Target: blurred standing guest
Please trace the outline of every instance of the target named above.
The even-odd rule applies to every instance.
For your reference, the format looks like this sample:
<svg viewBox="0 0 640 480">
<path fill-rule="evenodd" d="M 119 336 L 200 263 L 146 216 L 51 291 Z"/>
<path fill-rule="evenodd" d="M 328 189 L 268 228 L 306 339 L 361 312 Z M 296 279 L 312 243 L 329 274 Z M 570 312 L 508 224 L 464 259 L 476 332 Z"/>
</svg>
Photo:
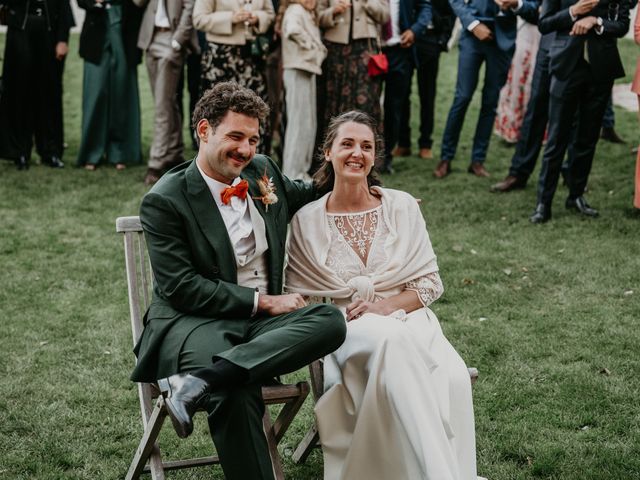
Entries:
<svg viewBox="0 0 640 480">
<path fill-rule="evenodd" d="M 182 75 L 187 50 L 200 51 L 192 24 L 193 0 L 133 0 L 138 7 L 146 6 L 139 34 L 137 46 L 145 52 L 145 57 L 155 108 L 153 139 L 149 154 L 148 167 L 144 180 L 145 185 L 154 185 L 164 172 L 184 161 L 184 146 L 182 128 L 182 114 L 176 99 L 176 91 Z"/>
<path fill-rule="evenodd" d="M 271 0 L 196 0 L 193 15 L 193 23 L 196 29 L 206 33 L 207 47 L 202 56 L 201 67 L 201 94 L 218 83 L 228 81 L 235 81 L 241 86 L 251 89 L 266 102 L 268 102 L 266 75 L 266 56 L 268 52 L 269 38 L 265 35 L 275 18 L 275 13 Z M 268 123 L 260 121 L 260 131 L 261 141 L 257 151 L 264 154 L 269 148 L 271 140 L 271 129 Z"/>
<path fill-rule="evenodd" d="M 500 92 L 494 129 L 495 134 L 502 138 L 506 143 L 515 144 L 519 139 L 526 107 L 531 94 L 531 84 L 535 65 L 535 61 L 541 37 L 536 24 L 530 23 L 525 20 L 519 19 L 518 34 L 517 32 L 515 51 L 508 74 L 506 83 Z"/>
<path fill-rule="evenodd" d="M 316 75 L 321 74 L 321 65 L 328 52 L 322 42 L 314 11 L 317 0 L 292 0 L 286 9 L 282 24 L 282 41 L 283 77 L 286 97 L 287 123 L 285 138 L 282 171 L 289 179 L 306 179 L 312 161 L 316 131 Z"/>
<path fill-rule="evenodd" d="M 638 149 L 636 162 L 635 181 L 635 186 L 634 207 L 640 210 L 640 149 Z M 638 95 L 638 103 L 640 109 L 640 55 L 637 61 L 636 69 L 632 85 L 632 91 Z M 640 45 L 640 8 L 638 8 L 636 14 L 634 25 L 634 39 L 636 44 Z M 640 122 L 640 111 L 639 109 L 638 117 Z"/>
<path fill-rule="evenodd" d="M 267 34 L 271 39 L 270 49 L 266 59 L 266 77 L 270 111 L 268 120 L 272 134 L 272 141 L 278 138 L 278 143 L 275 147 L 273 154 L 269 151 L 265 154 L 275 156 L 282 162 L 283 152 L 285 123 L 283 120 L 283 111 L 284 106 L 283 91 L 283 77 L 281 40 L 282 18 L 286 9 L 286 1 L 273 0 L 272 4 L 276 13 L 275 19 Z"/>
<path fill-rule="evenodd" d="M 205 34 L 194 30 L 198 47 L 198 51 L 192 50 L 187 54 L 185 62 L 185 67 L 181 74 L 176 93 L 176 102 L 181 116 L 184 118 L 183 96 L 184 86 L 186 81 L 189 98 L 189 106 L 187 119 L 191 119 L 196 104 L 200 97 L 201 65 L 202 53 L 206 48 L 207 44 Z M 190 124 L 190 129 L 191 145 L 193 150 L 198 150 L 197 138 L 197 134 Z"/>
<path fill-rule="evenodd" d="M 550 92 L 548 138 L 543 155 L 539 181 L 536 209 L 530 217 L 531 223 L 543 223 L 551 219 L 551 206 L 559 178 L 562 161 L 571 137 L 573 120 L 577 118 L 576 133 L 573 158 L 568 173 L 567 183 L 569 195 L 565 203 L 566 208 L 588 217 L 598 217 L 598 211 L 590 206 L 583 196 L 592 164 L 600 132 L 602 120 L 615 78 L 624 77 L 624 70 L 617 47 L 617 38 L 625 35 L 629 28 L 629 10 L 632 2 L 625 0 L 617 2 L 602 1 L 586 14 L 580 13 L 576 0 L 543 0 L 539 24 L 541 33 L 555 32 L 556 36 L 550 47 Z"/>
<path fill-rule="evenodd" d="M 323 39 L 328 51 L 327 56 L 322 66 L 323 75 L 318 78 L 318 93 L 317 110 L 318 118 L 316 144 L 319 145 L 331 118 L 347 110 L 360 110 L 372 116 L 378 125 L 382 125 L 380 102 L 382 83 L 382 76 L 369 77 L 367 65 L 369 56 L 377 47 L 380 26 L 389 21 L 389 3 L 385 0 L 351 1 L 347 0 L 319 0 L 318 7 L 320 28 L 324 31 Z"/>
<path fill-rule="evenodd" d="M 433 143 L 432 136 L 434 125 L 434 117 L 436 90 L 440 53 L 449 50 L 447 46 L 455 23 L 455 16 L 447 0 L 433 0 L 430 2 L 432 9 L 432 18 L 423 35 L 417 37 L 415 45 L 415 54 L 416 60 L 414 67 L 417 71 L 417 80 L 420 103 L 420 135 L 418 141 L 419 157 L 423 159 L 433 159 L 432 149 Z M 398 144 L 391 155 L 395 156 L 411 156 L 411 129 L 410 124 L 411 100 L 411 89 L 410 87 L 402 108 Z"/>
<path fill-rule="evenodd" d="M 467 171 L 479 177 L 490 176 L 484 165 L 495 118 L 500 89 L 504 85 L 515 47 L 517 28 L 517 15 L 531 22 L 536 22 L 539 1 L 533 0 L 451 0 L 452 8 L 461 21 L 463 28 L 459 44 L 459 58 L 457 79 L 453 103 L 449 112 L 442 140 L 441 160 L 434 172 L 435 178 L 443 178 L 451 172 L 450 164 L 455 156 L 467 109 L 477 86 L 480 69 L 485 62 L 485 78 L 482 93 L 481 106 L 473 141 L 470 166 Z"/>
<path fill-rule="evenodd" d="M 0 0 L 0 4 L 6 7 L 8 29 L 6 38 L 3 69 L 3 92 L 0 102 L 0 130 L 2 134 L 0 154 L 14 160 L 18 170 L 28 170 L 34 136 L 37 151 L 43 162 L 53 168 L 61 168 L 65 166 L 61 160 L 63 148 L 62 131 L 62 81 L 63 63 L 68 51 L 69 30 L 74 23 L 69 0 Z"/>
<path fill-rule="evenodd" d="M 141 52 L 136 46 L 143 10 L 134 5 L 131 0 L 78 0 L 78 6 L 86 10 L 86 16 L 80 38 L 79 56 L 84 59 L 82 114 L 82 135 L 77 164 L 92 172 L 104 158 L 119 170 L 125 169 L 127 164 L 135 164 L 141 162 L 140 110 L 137 77 L 137 65 L 141 59 Z"/>
<path fill-rule="evenodd" d="M 400 0 L 390 5 L 390 31 L 386 25 L 384 34 L 385 44 L 383 51 L 389 60 L 389 68 L 385 78 L 384 111 L 384 139 L 385 143 L 384 162 L 381 169 L 383 173 L 392 173 L 392 151 L 395 147 L 400 133 L 402 108 L 406 98 L 410 91 L 411 81 L 416 50 L 412 48 L 417 38 L 423 35 L 431 21 L 432 9 L 431 3 L 424 0 Z"/>
<path fill-rule="evenodd" d="M 505 179 L 491 186 L 491 192 L 507 192 L 525 187 L 529 178 L 533 172 L 540 152 L 542 148 L 548 120 L 549 86 L 550 82 L 549 65 L 549 47 L 555 37 L 555 33 L 549 33 L 541 36 L 535 63 L 535 67 L 531 84 L 530 96 L 527 104 L 524 118 L 520 129 L 521 133 L 512 159 L 508 174 Z M 590 4 L 592 8 L 599 0 L 580 0 L 579 5 Z"/>
</svg>

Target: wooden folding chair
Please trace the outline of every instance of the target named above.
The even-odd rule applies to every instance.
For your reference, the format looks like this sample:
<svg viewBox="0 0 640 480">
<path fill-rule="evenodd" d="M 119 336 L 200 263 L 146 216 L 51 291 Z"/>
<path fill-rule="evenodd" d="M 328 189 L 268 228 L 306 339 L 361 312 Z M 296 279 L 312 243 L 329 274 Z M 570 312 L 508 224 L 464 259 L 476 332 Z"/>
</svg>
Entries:
<svg viewBox="0 0 640 480">
<path fill-rule="evenodd" d="M 316 423 L 314 423 L 297 446 L 292 456 L 292 458 L 296 464 L 304 463 L 314 448 L 317 448 L 321 446 Z M 309 367 L 312 395 L 316 403 L 324 391 L 324 384 L 323 365 L 322 360 L 315 360 Z M 470 379 L 473 386 L 477 380 L 479 371 L 475 368 L 468 368 Z"/>
<path fill-rule="evenodd" d="M 220 463 L 217 456 L 168 461 L 162 461 L 158 440 L 167 412 L 164 400 L 156 384 L 138 383 L 138 391 L 144 432 L 125 479 L 130 480 L 137 479 L 143 473 L 151 473 L 152 480 L 165 480 L 164 471 L 188 468 Z M 150 303 L 152 282 L 152 274 L 139 216 L 119 217 L 116 221 L 116 232 L 124 234 L 125 259 L 131 324 L 134 346 L 143 332 L 143 316 Z M 284 478 L 277 445 L 284 435 L 309 393 L 309 383 L 300 382 L 295 385 L 291 384 L 263 387 L 262 392 L 265 405 L 284 404 L 273 423 L 268 408 L 264 410 L 263 424 L 276 479 L 280 480 Z"/>
</svg>

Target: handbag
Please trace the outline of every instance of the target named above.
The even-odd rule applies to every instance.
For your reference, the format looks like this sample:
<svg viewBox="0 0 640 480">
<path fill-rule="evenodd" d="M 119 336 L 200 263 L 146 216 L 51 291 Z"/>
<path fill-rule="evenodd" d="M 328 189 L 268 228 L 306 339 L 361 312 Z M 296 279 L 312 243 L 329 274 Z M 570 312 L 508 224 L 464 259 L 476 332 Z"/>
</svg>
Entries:
<svg viewBox="0 0 640 480">
<path fill-rule="evenodd" d="M 377 53 L 370 53 L 367 65 L 368 73 L 369 77 L 374 77 L 388 73 L 388 60 L 386 54 L 382 52 L 380 45 L 380 40 L 378 35 L 376 36 L 377 48 Z M 372 50 L 371 44 L 371 40 L 369 37 L 369 49 Z"/>
<path fill-rule="evenodd" d="M 269 35 L 264 34 L 260 34 L 255 37 L 251 43 L 251 56 L 258 58 L 265 58 L 269 52 L 271 47 L 271 40 Z"/>
</svg>

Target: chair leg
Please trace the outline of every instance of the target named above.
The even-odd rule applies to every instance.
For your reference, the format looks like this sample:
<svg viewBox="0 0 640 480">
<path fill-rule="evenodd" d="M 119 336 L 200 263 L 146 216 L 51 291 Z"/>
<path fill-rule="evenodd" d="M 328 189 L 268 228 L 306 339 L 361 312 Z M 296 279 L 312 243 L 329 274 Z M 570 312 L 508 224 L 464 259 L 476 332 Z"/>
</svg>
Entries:
<svg viewBox="0 0 640 480">
<path fill-rule="evenodd" d="M 284 475 L 281 461 L 277 447 L 277 443 L 268 407 L 265 407 L 265 413 L 263 417 L 263 427 L 266 436 L 273 468 L 275 480 L 284 480 Z"/>
<path fill-rule="evenodd" d="M 292 456 L 293 461 L 297 464 L 304 463 L 310 454 L 319 444 L 319 434 L 315 423 L 309 430 L 296 448 Z"/>
<path fill-rule="evenodd" d="M 309 385 L 305 382 L 301 382 L 297 384 L 300 392 L 300 395 L 285 403 L 273 424 L 273 429 L 276 441 L 276 444 L 280 442 L 302 406 L 309 393 Z"/>
<path fill-rule="evenodd" d="M 154 456 L 150 459 L 150 464 L 152 475 L 154 480 L 164 480 L 164 474 L 159 449 L 156 442 L 167 414 L 164 399 L 159 397 L 150 417 L 146 424 L 144 432 L 127 474 L 124 480 L 137 480 L 144 469 L 147 460 L 153 452 Z"/>
<path fill-rule="evenodd" d="M 152 480 L 165 480 L 164 469 L 159 447 L 157 441 L 153 446 L 149 458 L 149 469 L 151 474 Z"/>
</svg>

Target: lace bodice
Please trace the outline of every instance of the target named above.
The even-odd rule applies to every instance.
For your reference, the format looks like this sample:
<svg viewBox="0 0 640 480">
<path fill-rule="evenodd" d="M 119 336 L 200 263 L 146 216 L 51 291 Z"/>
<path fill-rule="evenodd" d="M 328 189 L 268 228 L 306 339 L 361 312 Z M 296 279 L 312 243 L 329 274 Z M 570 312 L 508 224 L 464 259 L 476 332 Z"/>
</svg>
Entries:
<svg viewBox="0 0 640 480">
<path fill-rule="evenodd" d="M 345 283 L 357 276 L 369 276 L 380 269 L 389 260 L 384 247 L 387 238 L 390 232 L 382 214 L 382 205 L 373 209 L 356 213 L 327 213 L 326 216 L 331 236 L 331 245 L 327 257 L 326 266 L 335 272 Z M 422 304 L 427 306 L 439 298 L 443 291 L 443 286 L 437 271 L 425 276 L 411 281 L 406 284 L 405 289 L 416 291 Z"/>
</svg>

